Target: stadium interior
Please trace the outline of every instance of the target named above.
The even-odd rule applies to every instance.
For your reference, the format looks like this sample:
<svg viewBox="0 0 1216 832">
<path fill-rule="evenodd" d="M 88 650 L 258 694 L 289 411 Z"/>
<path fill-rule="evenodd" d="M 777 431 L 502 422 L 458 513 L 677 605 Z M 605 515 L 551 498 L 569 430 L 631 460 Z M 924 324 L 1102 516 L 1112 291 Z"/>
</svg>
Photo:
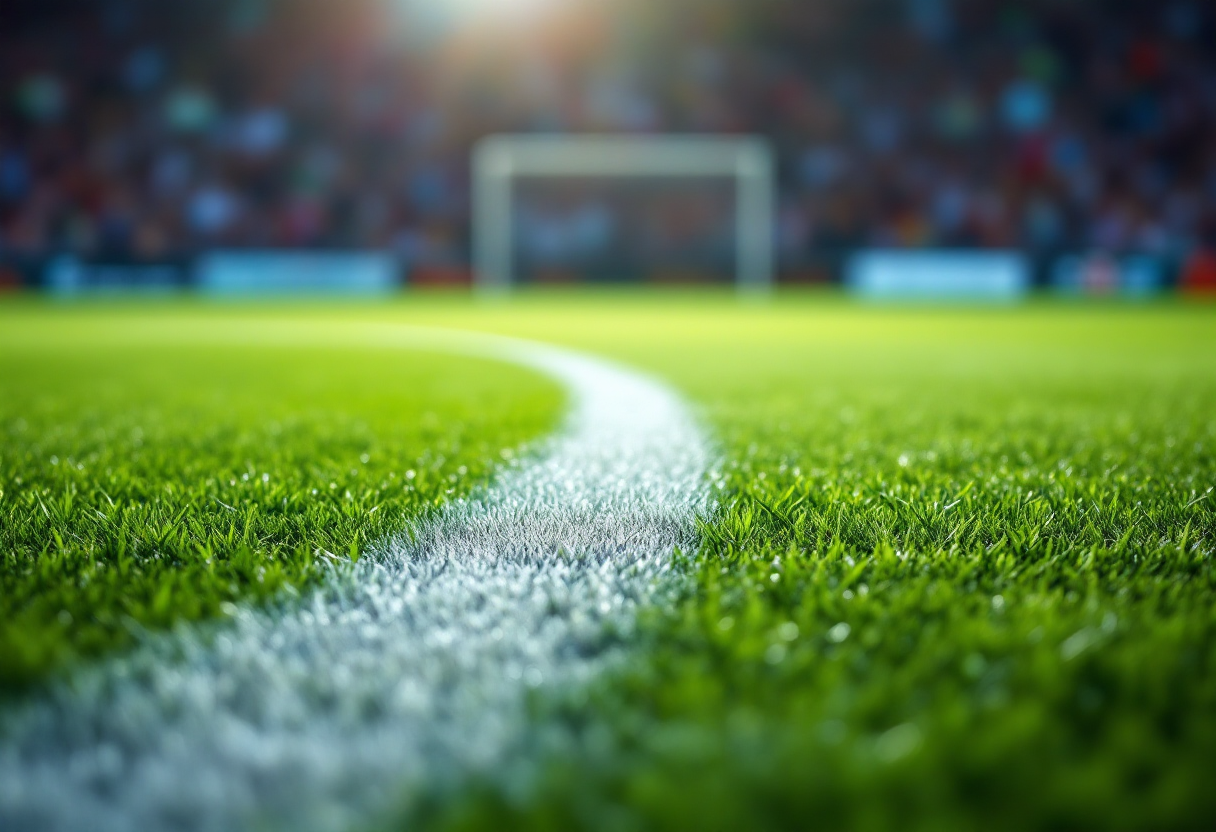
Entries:
<svg viewBox="0 0 1216 832">
<path fill-rule="evenodd" d="M 0 279 L 6 286 L 172 288 L 195 284 L 199 255 L 217 249 L 374 251 L 391 257 L 394 285 L 468 284 L 471 276 L 470 152 L 480 138 L 497 133 L 754 134 L 769 140 L 777 158 L 776 276 L 781 283 L 845 281 L 853 254 L 863 249 L 1016 251 L 1025 258 L 1029 284 L 1072 291 L 1145 293 L 1216 286 L 1216 11 L 1196 0 L 1089 2 L 974 0 L 760 0 L 425 2 L 418 0 L 56 0 L 8 0 L 0 45 Z M 729 182 L 676 183 L 649 189 L 569 181 L 537 186 L 517 229 L 519 255 L 529 279 L 549 282 L 722 279 Z"/>
<path fill-rule="evenodd" d="M 1216 0 L 0 0 L 0 832 L 636 832 L 838 830 L 845 832 L 1212 832 L 1216 824 Z"/>
</svg>

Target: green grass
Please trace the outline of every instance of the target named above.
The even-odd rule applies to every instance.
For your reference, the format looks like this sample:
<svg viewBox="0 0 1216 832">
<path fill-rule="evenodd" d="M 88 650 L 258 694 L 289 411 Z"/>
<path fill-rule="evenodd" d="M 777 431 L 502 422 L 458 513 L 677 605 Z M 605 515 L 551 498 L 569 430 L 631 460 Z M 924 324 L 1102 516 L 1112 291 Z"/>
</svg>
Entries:
<svg viewBox="0 0 1216 832">
<path fill-rule="evenodd" d="M 455 829 L 1209 829 L 1216 823 L 1216 568 L 1216 316 L 1207 308 L 1039 306 L 1015 310 L 865 310 L 829 301 L 741 309 L 720 301 L 653 308 L 610 298 L 595 312 L 554 314 L 539 300 L 522 316 L 486 320 L 486 326 L 546 332 L 650 366 L 692 394 L 722 442 L 721 511 L 705 528 L 705 545 L 685 562 L 690 584 L 682 604 L 647 614 L 635 665 L 593 689 L 535 705 L 538 723 L 558 721 L 533 786 L 506 794 L 485 783 L 461 799 L 440 801 L 414 819 L 426 826 Z"/>
<path fill-rule="evenodd" d="M 644 614 L 634 664 L 592 688 L 534 700 L 537 735 L 536 770 L 519 770 L 511 792 L 479 782 L 458 795 L 441 795 L 402 824 L 450 830 L 551 829 L 1209 829 L 1216 825 L 1216 569 L 1216 315 L 1210 307 L 1040 304 L 1003 310 L 860 308 L 828 295 L 792 295 L 773 304 L 741 306 L 724 295 L 537 294 L 494 306 L 420 295 L 388 308 L 309 309 L 165 307 L 56 311 L 57 326 L 74 331 L 93 318 L 158 321 L 164 332 L 195 326 L 239 331 L 259 320 L 322 316 L 354 330 L 369 321 L 398 321 L 482 329 L 555 341 L 619 358 L 665 378 L 687 394 L 718 438 L 724 462 L 713 483 L 721 503 L 699 550 L 684 557 L 688 589 L 680 603 Z M 479 435 L 500 429 L 504 447 L 544 427 L 543 407 L 514 405 L 473 422 Z M 200 465 L 243 474 L 243 452 L 203 451 Z M 553 401 L 553 392 L 512 382 L 506 402 Z M 323 370 L 330 350 L 317 350 L 312 383 L 359 390 Z M 362 514 L 329 539 L 336 547 L 369 528 Z M 11 490 L 6 437 L 2 510 L 33 489 Z M 417 460 L 440 437 L 419 435 L 404 457 Z M 461 372 L 445 395 L 463 402 L 461 387 L 479 377 Z M 297 414 L 300 398 L 284 400 L 281 421 Z M 44 493 L 62 501 L 64 490 L 47 478 Z M 299 461 L 321 458 L 293 439 Z M 134 455 L 129 444 L 115 449 L 115 466 Z M 61 467 L 39 463 L 46 478 L 71 473 Z M 423 385 L 416 400 L 444 400 Z M 483 379 L 490 391 L 502 369 Z"/>
<path fill-rule="evenodd" d="M 127 645 L 136 631 L 222 615 L 233 601 L 261 601 L 309 585 L 397 530 L 410 518 L 471 487 L 523 443 L 551 429 L 561 408 L 561 393 L 549 382 L 513 367 L 445 355 L 356 345 L 343 346 L 340 331 L 329 346 L 309 327 L 285 335 L 301 345 L 239 343 L 240 334 L 204 320 L 164 324 L 155 313 L 122 317 L 103 307 L 59 310 L 15 305 L 0 313 L 0 691 L 23 687 L 75 658 L 92 656 Z"/>
</svg>

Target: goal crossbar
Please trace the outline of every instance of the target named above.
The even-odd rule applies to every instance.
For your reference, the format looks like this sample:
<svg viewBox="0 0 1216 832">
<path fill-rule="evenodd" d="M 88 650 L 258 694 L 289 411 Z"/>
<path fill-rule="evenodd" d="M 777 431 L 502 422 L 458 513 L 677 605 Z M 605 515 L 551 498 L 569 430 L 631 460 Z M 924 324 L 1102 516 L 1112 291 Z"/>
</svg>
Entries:
<svg viewBox="0 0 1216 832">
<path fill-rule="evenodd" d="M 773 284 L 774 190 L 773 155 L 766 140 L 756 137 L 678 136 L 655 137 L 498 135 L 483 139 L 474 150 L 472 168 L 473 190 L 473 242 L 476 285 L 482 290 L 501 292 L 513 285 L 513 181 L 518 177 L 721 177 L 735 180 L 735 230 L 737 250 L 736 283 L 741 291 L 767 291 Z"/>
</svg>

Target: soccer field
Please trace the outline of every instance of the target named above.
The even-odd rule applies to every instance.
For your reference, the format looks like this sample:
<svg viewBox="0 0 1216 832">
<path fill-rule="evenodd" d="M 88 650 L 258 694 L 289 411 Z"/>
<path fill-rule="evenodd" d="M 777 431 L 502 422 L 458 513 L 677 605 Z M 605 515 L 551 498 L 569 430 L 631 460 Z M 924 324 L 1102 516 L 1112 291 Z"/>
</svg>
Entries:
<svg viewBox="0 0 1216 832">
<path fill-rule="evenodd" d="M 390 347 L 377 335 L 399 325 L 468 330 L 545 342 L 616 361 L 657 378 L 684 397 L 713 443 L 716 459 L 705 481 L 714 505 L 698 520 L 698 545 L 678 553 L 662 603 L 643 604 L 614 646 L 628 656 L 578 684 L 529 687 L 526 738 L 506 769 L 402 789 L 397 810 L 368 817 L 369 828 L 503 829 L 786 828 L 813 820 L 827 829 L 1211 828 L 1216 806 L 1210 783 L 1216 751 L 1216 492 L 1216 318 L 1211 307 L 1037 304 L 1016 308 L 867 308 L 817 293 L 744 304 L 723 294 L 536 293 L 486 304 L 459 297 L 413 297 L 389 306 L 54 305 L 23 301 L 0 307 L 0 678 L 9 701 L 25 704 L 85 666 L 108 662 L 172 626 L 222 619 L 339 581 L 358 556 L 536 452 L 561 424 L 569 394 L 537 370 L 418 344 Z"/>
</svg>

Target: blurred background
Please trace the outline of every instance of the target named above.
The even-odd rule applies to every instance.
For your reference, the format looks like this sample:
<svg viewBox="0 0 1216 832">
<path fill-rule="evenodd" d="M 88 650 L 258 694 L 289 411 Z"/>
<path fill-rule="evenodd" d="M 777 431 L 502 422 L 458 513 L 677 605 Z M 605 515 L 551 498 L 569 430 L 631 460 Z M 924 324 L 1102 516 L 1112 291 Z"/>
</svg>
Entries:
<svg viewBox="0 0 1216 832">
<path fill-rule="evenodd" d="M 274 290 L 394 291 L 400 286 L 470 283 L 470 150 L 493 133 L 758 134 L 770 141 L 777 161 L 777 219 L 773 230 L 778 283 L 886 284 L 856 277 L 877 251 L 898 267 L 900 251 L 920 255 L 922 291 L 984 290 L 993 252 L 1016 266 L 1018 289 L 1146 296 L 1165 291 L 1216 291 L 1216 6 L 1191 0 L 341 0 L 5 0 L 0 25 L 0 286 L 55 291 L 178 291 L 195 285 Z M 537 281 L 729 281 L 731 183 L 521 182 L 515 232 L 523 279 Z M 968 258 L 961 278 L 926 286 L 924 263 L 944 264 L 957 253 Z"/>
</svg>

